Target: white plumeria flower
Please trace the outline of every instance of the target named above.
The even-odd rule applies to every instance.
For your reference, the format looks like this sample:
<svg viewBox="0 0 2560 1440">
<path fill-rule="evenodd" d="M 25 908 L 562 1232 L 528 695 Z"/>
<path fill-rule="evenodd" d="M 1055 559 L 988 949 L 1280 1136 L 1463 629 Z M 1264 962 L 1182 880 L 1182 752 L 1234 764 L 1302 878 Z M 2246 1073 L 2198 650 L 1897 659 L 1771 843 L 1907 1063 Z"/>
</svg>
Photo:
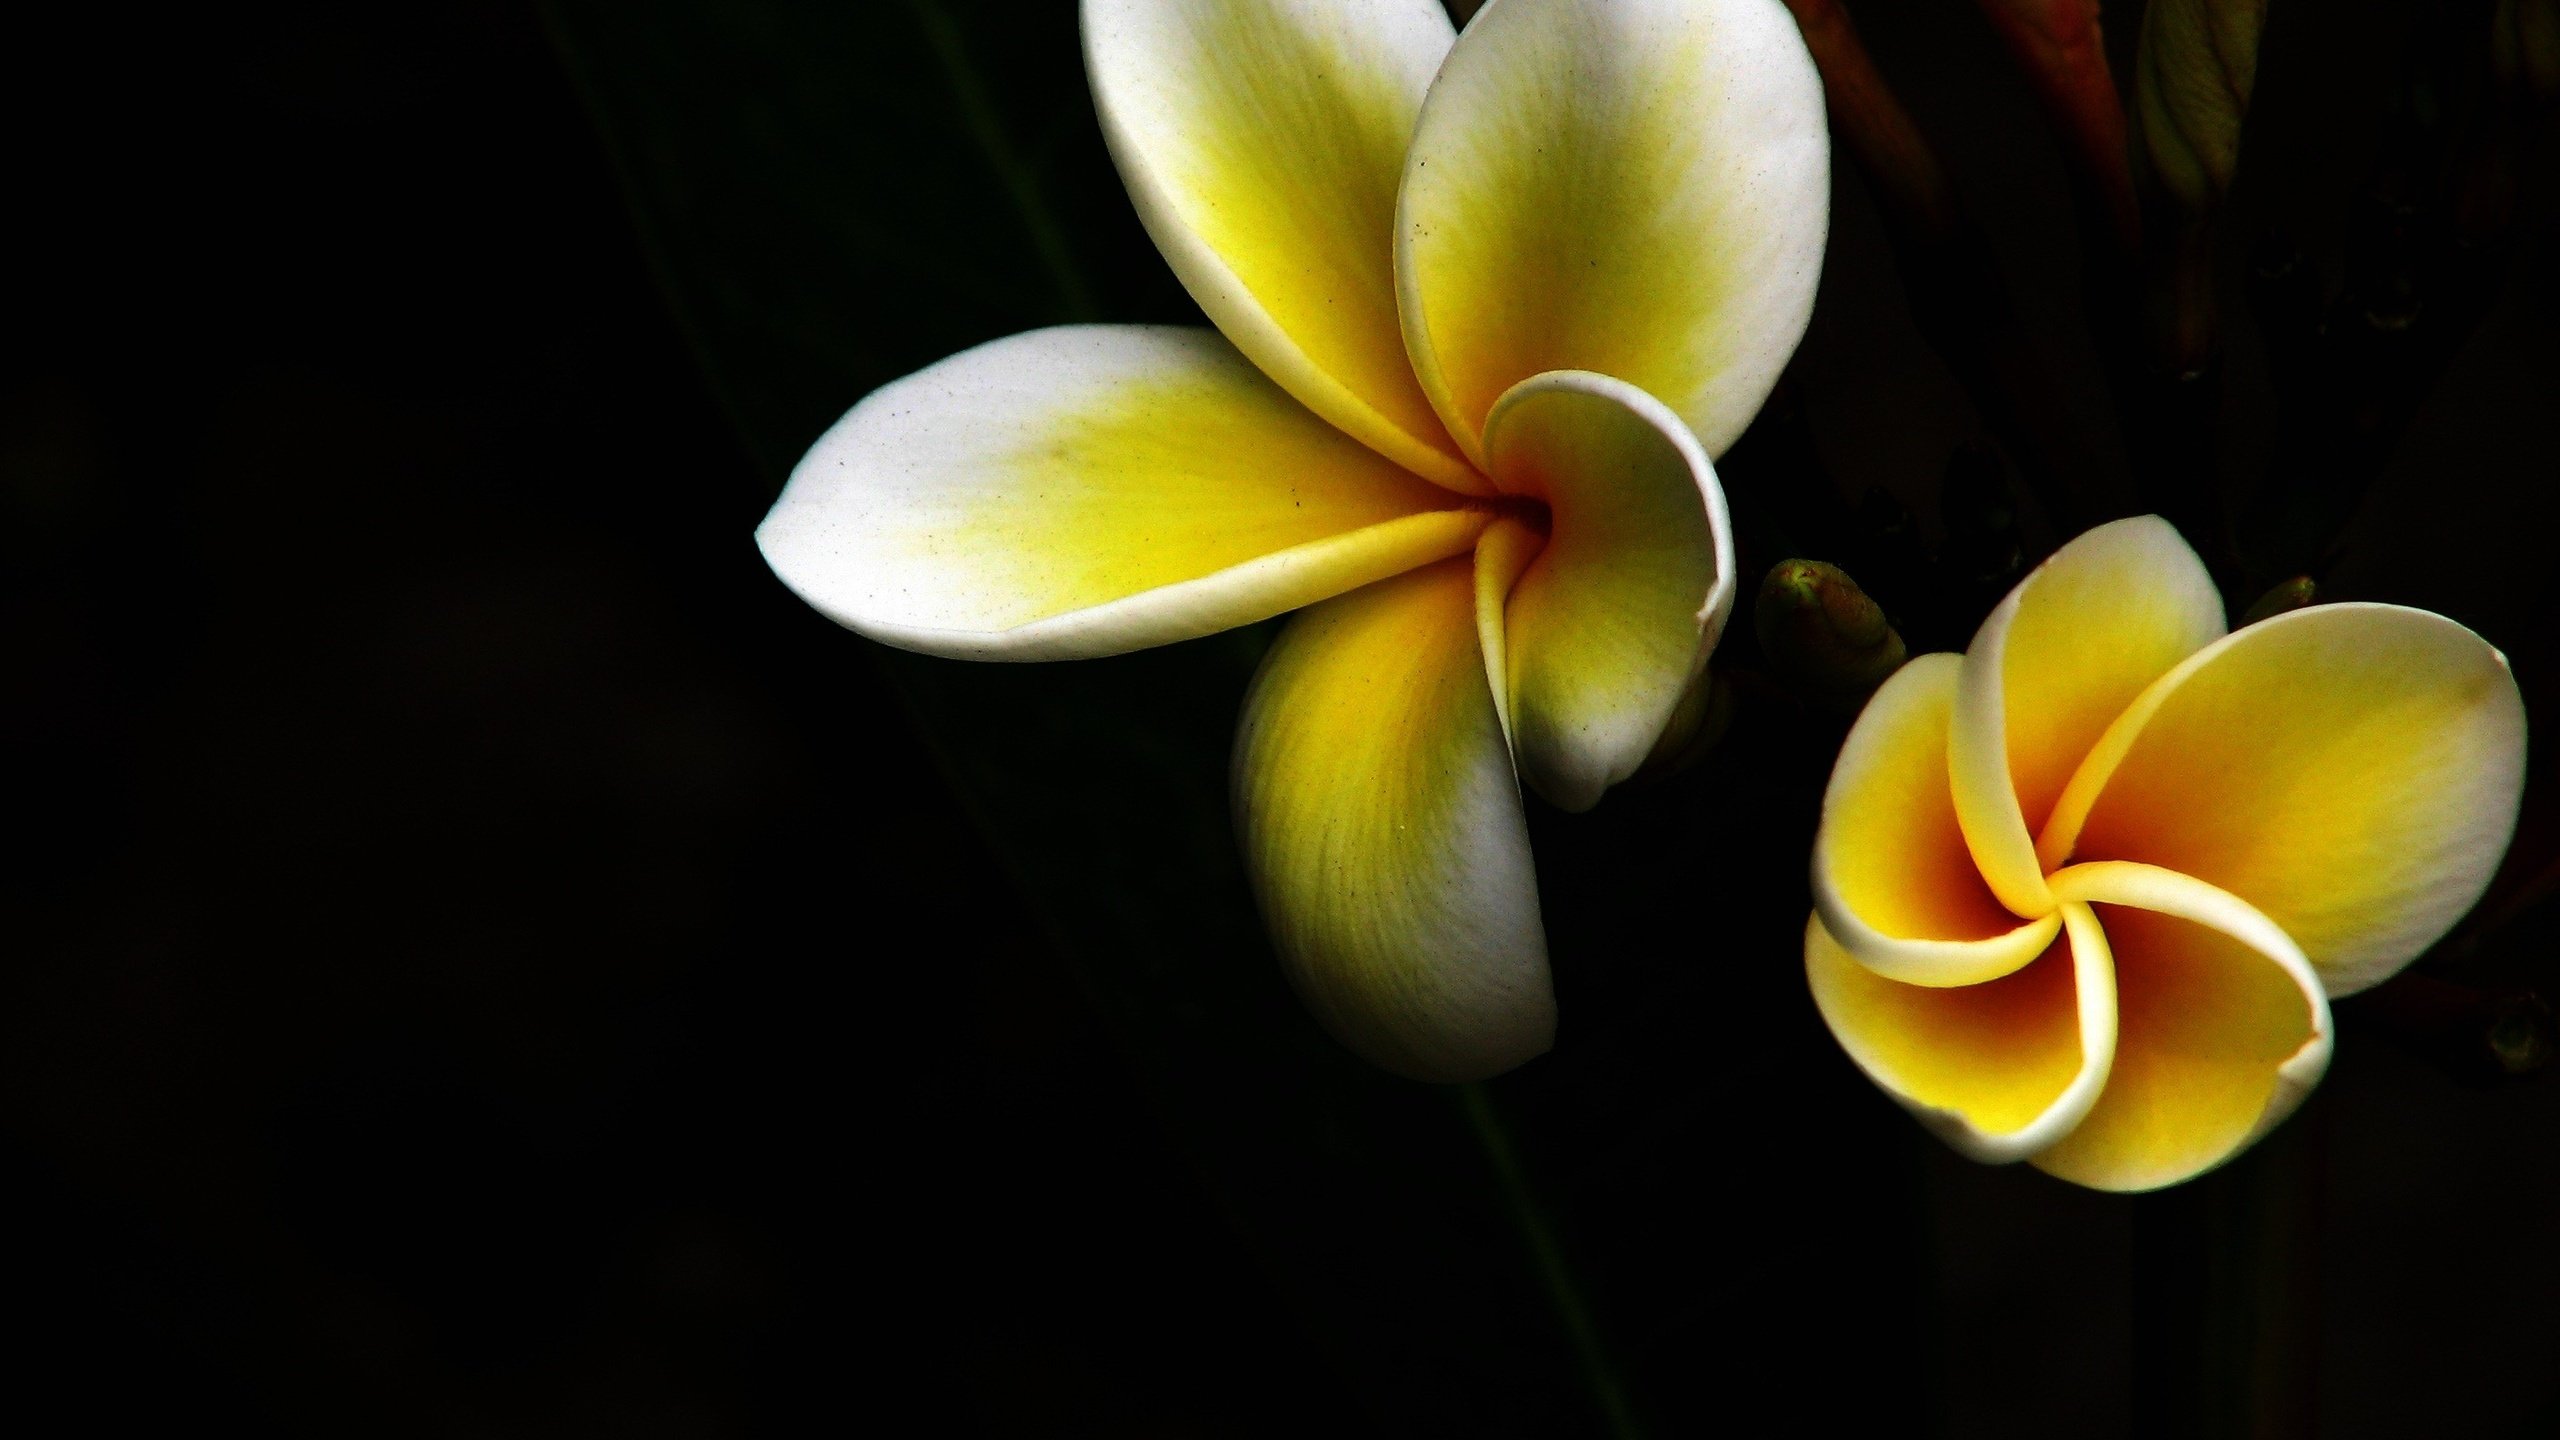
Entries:
<svg viewBox="0 0 2560 1440">
<path fill-rule="evenodd" d="M 1551 1045 L 1555 1007 L 1517 777 L 1562 807 L 1584 809 L 1643 762 L 1721 632 L 1735 593 L 1723 496 L 1709 462 L 1757 412 L 1805 329 L 1827 229 L 1828 153 L 1821 83 L 1778 0 L 1494 0 L 1459 38 L 1437 0 L 1086 0 L 1085 59 L 1110 149 L 1149 233 L 1217 329 L 1069 326 L 994 341 L 875 392 L 812 447 L 757 534 L 774 572 L 826 616 L 886 644 L 992 660 L 1095 657 L 1207 634 L 1308 605 L 1276 642 L 1245 703 L 1233 778 L 1242 849 L 1276 947 L 1299 993 L 1336 1036 L 1378 1064 L 1418 1078 L 1464 1080 L 1506 1070 Z"/>
<path fill-rule="evenodd" d="M 2444 935 L 2483 894 L 2512 835 L 2521 796 L 2526 733 L 2521 697 L 2502 655 L 2460 624 L 2424 611 L 2379 604 L 2313 605 L 2225 634 L 2222 604 L 2204 567 L 2171 526 L 2151 516 L 2097 527 L 2054 554 L 1992 611 L 1965 653 L 1916 658 L 1876 692 L 1845 742 L 1824 801 L 1805 958 L 1818 1008 L 1855 1063 L 1956 1148 L 1982 1161 L 2020 1160 L 2096 1189 L 2145 1190 L 2183 1181 L 2230 1158 L 2289 1114 L 2323 1073 L 2331 1052 L 2330 1000 L 2384 980 Z"/>
</svg>

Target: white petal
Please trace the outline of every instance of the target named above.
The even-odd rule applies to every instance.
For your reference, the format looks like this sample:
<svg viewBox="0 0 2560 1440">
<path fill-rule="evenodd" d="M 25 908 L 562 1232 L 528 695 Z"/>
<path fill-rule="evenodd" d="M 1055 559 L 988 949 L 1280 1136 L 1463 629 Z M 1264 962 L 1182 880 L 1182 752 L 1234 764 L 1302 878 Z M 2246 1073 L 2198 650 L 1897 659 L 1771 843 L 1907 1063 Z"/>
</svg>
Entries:
<svg viewBox="0 0 2560 1440">
<path fill-rule="evenodd" d="M 1452 42 L 1452 26 L 1437 0 L 1086 0 L 1083 12 L 1087 65 L 1106 139 L 1144 224 L 1191 295 L 1231 340 L 1302 403 L 1403 465 L 1462 491 L 1483 489 L 1424 399 L 1401 344 L 1392 262 L 1394 207 L 1405 152 L 1423 96 Z"/>
<path fill-rule="evenodd" d="M 1236 817 L 1245 860 L 1278 954 L 1308 1007 L 1344 1043 L 1382 1067 L 1425 1080 L 1466 1080 L 1501 1072 L 1544 1052 L 1552 1041 L 1555 1013 L 1526 824 L 1477 639 L 1474 566 L 1456 558 L 1315 606 L 1292 621 L 1267 658 L 1246 703 L 1235 759 Z"/>
<path fill-rule="evenodd" d="M 829 618 L 890 645 L 942 655 L 990 659 L 1051 659 L 1117 653 L 1247 624 L 1468 549 L 1488 517 L 1358 445 L 1296 404 L 1210 331 L 1168 327 L 1080 326 L 1028 333 L 975 348 L 873 393 L 812 446 L 757 534 L 773 571 Z"/>
<path fill-rule="evenodd" d="M 1395 236 L 1400 307 L 1413 364 L 1450 432 L 1475 455 L 1491 408 L 1511 386 L 1542 372 L 1579 369 L 1617 377 L 1662 400 L 1694 430 L 1710 455 L 1722 452 L 1757 412 L 1803 333 L 1812 305 L 1828 223 L 1829 155 L 1822 85 L 1791 17 L 1776 0 L 1497 0 L 1469 24 L 1431 88 L 1407 162 Z"/>
<path fill-rule="evenodd" d="M 1532 788 L 1566 810 L 1585 810 L 1647 759 L 1686 689 L 1699 675 L 1732 610 L 1734 565 L 1723 491 L 1705 454 L 1680 420 L 1652 397 L 1609 377 L 1564 371 L 1523 380 L 1494 408 L 1487 430 L 1491 472 L 1506 492 L 1537 496 L 1551 506 L 1550 536 L 1511 588 L 1505 622 L 1510 717 L 1522 774 Z"/>
</svg>

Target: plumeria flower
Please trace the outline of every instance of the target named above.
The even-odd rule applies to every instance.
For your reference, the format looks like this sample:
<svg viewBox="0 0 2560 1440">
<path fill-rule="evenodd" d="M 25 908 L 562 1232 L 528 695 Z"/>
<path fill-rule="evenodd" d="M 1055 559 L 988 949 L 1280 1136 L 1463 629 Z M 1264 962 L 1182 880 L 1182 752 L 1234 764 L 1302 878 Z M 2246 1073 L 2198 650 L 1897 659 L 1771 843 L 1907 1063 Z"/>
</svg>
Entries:
<svg viewBox="0 0 2560 1440">
<path fill-rule="evenodd" d="M 1808 321 L 1827 226 L 1828 154 L 1820 80 L 1778 0 L 1494 0 L 1458 38 L 1437 0 L 1087 0 L 1085 62 L 1110 149 L 1149 233 L 1217 329 L 1080 325 L 997 340 L 879 390 L 817 441 L 758 533 L 774 572 L 829 618 L 890 645 L 946 656 L 1019 660 L 1099 656 L 1199 636 L 1299 608 L 1250 688 L 1234 755 L 1234 795 L 1243 853 L 1277 952 L 1313 1013 L 1377 1064 L 1417 1077 L 1454 1080 L 1501 1072 L 1550 1046 L 1555 1010 L 1518 780 L 1565 808 L 1584 809 L 1643 762 L 1716 642 L 1735 593 L 1724 501 L 1710 464 L 1763 403 Z"/>
<path fill-rule="evenodd" d="M 2521 698 L 2503 656 L 2463 626 L 2425 611 L 2361 602 L 2301 608 L 2226 634 L 2221 602 L 2203 566 L 2170 526 L 2151 516 L 2102 526 L 2073 541 L 2021 582 L 1984 623 L 1966 652 L 1917 658 L 1877 691 L 1846 740 L 1827 792 L 1812 867 L 1817 912 L 1807 928 L 1806 961 L 1816 1003 L 1845 1050 L 1872 1079 L 1963 1153 L 1988 1162 L 2026 1159 L 2055 1176 L 2105 1190 L 2143 1190 L 2180 1182 L 2227 1160 L 2284 1118 L 2320 1077 L 2331 1053 L 2330 1000 L 2384 980 L 2439 938 L 2479 899 L 2508 843 L 2520 802 L 2525 736 Z"/>
</svg>

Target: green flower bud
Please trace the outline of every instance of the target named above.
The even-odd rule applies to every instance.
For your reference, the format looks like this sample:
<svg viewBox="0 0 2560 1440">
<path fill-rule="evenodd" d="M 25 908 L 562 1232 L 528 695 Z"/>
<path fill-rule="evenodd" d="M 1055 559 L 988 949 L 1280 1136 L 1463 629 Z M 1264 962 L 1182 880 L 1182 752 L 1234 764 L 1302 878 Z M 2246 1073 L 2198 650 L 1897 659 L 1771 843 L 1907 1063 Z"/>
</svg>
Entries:
<svg viewBox="0 0 2560 1440">
<path fill-rule="evenodd" d="M 2135 69 L 2134 144 L 2138 163 L 2179 207 L 2190 215 L 2209 214 L 2229 187 L 2236 164 L 2242 126 L 2252 93 L 2260 34 L 2265 21 L 2266 0 L 2154 0 L 2144 12 Z"/>
<path fill-rule="evenodd" d="M 2240 626 L 2253 624 L 2279 614 L 2311 605 L 2317 599 L 2318 586 L 2310 576 L 2294 576 L 2273 586 L 2257 599 L 2241 617 Z"/>
<path fill-rule="evenodd" d="M 1908 658 L 1904 642 L 1872 599 L 1844 571 L 1824 562 L 1796 559 L 1780 562 L 1764 579 L 1755 602 L 1754 625 L 1762 649 L 1773 671 L 1808 704 L 1840 713 L 1851 713 Z"/>
<path fill-rule="evenodd" d="M 2554 1014 L 2549 1004 L 2533 992 L 2519 992 L 2495 997 L 2486 1008 L 2483 1034 L 2487 1068 L 2496 1076 L 2520 1076 L 2545 1068 L 2560 1050 L 2560 1028 L 2555 1028 Z"/>
<path fill-rule="evenodd" d="M 2358 1011 L 2370 1014 L 2387 1033 L 2458 1078 L 2477 1084 L 2496 1084 L 2543 1071 L 2560 1055 L 2560 1026 L 2548 1001 L 2531 989 L 2485 990 L 2418 971 L 2406 972 L 2355 1001 Z"/>
</svg>

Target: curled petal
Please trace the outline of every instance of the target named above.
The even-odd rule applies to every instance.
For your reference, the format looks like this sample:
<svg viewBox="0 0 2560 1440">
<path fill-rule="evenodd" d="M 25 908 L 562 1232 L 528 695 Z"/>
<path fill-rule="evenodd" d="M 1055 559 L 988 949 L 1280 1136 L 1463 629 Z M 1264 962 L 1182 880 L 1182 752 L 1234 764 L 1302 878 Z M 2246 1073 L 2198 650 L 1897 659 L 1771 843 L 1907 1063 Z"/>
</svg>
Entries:
<svg viewBox="0 0 2560 1440">
<path fill-rule="evenodd" d="M 1425 92 L 1452 42 L 1451 22 L 1436 0 L 1086 0 L 1083 17 L 1088 70 L 1107 142 L 1144 224 L 1187 289 L 1228 338 L 1306 406 L 1401 464 L 1457 489 L 1482 490 L 1482 482 L 1462 460 L 1418 386 L 1401 344 L 1392 259 L 1394 213 L 1403 160 Z"/>
<path fill-rule="evenodd" d="M 1212 332 L 1171 327 L 1083 326 L 1032 332 L 977 347 L 873 393 L 828 431 L 801 462 L 756 536 L 776 575 L 829 618 L 885 643 L 933 654 L 986 659 L 1054 659 L 1117 653 L 1247 624 L 1465 550 L 1487 521 L 1445 490 L 1417 479 L 1334 430 L 1289 398 Z"/>
<path fill-rule="evenodd" d="M 2072 904 L 2092 902 L 2115 958 L 2119 1020 L 2114 1064 L 2098 1101 L 2078 1127 L 2032 1162 L 2056 1176 L 2097 1189 L 2146 1191 L 2186 1180 L 2229 1159 L 2287 1117 L 2324 1072 L 2331 1050 L 2330 1014 L 2321 983 L 2300 951 L 2271 920 L 2225 892 L 2175 872 L 2134 864 L 2086 864 L 2056 873 L 2051 885 Z"/>
<path fill-rule="evenodd" d="M 1550 1047 L 1555 1017 L 1534 874 L 1521 802 L 1477 643 L 1471 565 L 1456 558 L 1343 596 L 1296 616 L 1268 655 L 1247 699 L 1235 755 L 1236 815 L 1243 852 L 1269 931 L 1294 986 L 1331 1033 L 1374 1063 L 1414 1078 L 1445 1081 L 1479 1078 L 1516 1066 Z"/>
<path fill-rule="evenodd" d="M 1911 661 L 1878 688 L 1846 739 L 1829 783 L 1813 856 L 1812 887 L 1821 923 L 1842 948 L 1880 976 L 1923 986 L 1968 986 L 2017 971 L 2043 954 L 2061 926 L 2056 912 L 2023 922 L 2004 908 L 1985 883 L 1964 840 L 1948 785 L 1947 741 L 1961 659 L 1953 654 L 1932 654 Z"/>
<path fill-rule="evenodd" d="M 1551 536 L 1515 580 L 1505 613 L 1509 713 L 1522 774 L 1531 787 L 1566 810 L 1585 810 L 1643 764 L 1721 632 L 1734 604 L 1733 558 L 1723 493 L 1707 458 L 1682 422 L 1651 396 L 1605 376 L 1565 372 L 1534 377 L 1513 388 L 1492 411 L 1487 442 L 1492 475 L 1507 493 L 1537 496 L 1551 507 Z"/>
<path fill-rule="evenodd" d="M 2063 906 L 2064 930 L 2027 966 L 1982 984 L 1945 988 L 1911 985 L 1884 978 L 1858 963 L 1826 933 L 1818 916 L 1807 926 L 1806 961 L 1814 999 L 1837 1040 L 1867 1075 L 1961 1153 L 1995 1164 L 2035 1155 L 2071 1131 L 2098 1101 L 2115 1049 L 2115 986 L 2107 942 L 2086 906 Z"/>
<path fill-rule="evenodd" d="M 1449 431 L 1477 457 L 1487 416 L 1507 389 L 1542 371 L 1587 370 L 1617 377 L 1664 401 L 1715 455 L 1741 433 L 1773 386 L 1808 321 L 1827 231 L 1829 180 L 1823 90 L 1792 20 L 1778 0 L 1505 0 L 1482 11 L 1459 39 L 1430 91 L 1407 161 L 1394 241 L 1401 312 L 1412 361 Z"/>
<path fill-rule="evenodd" d="M 1505 734 L 1516 744 L 1511 696 L 1508 611 L 1514 587 L 1546 546 L 1546 536 L 1519 519 L 1506 516 L 1495 520 L 1478 541 L 1475 557 L 1475 598 L 1479 643 L 1497 712 Z"/>
<path fill-rule="evenodd" d="M 1983 623 L 1965 654 L 1951 746 L 1951 774 L 1964 833 L 1993 891 L 2019 915 L 2040 914 L 2051 905 L 2033 838 L 2080 762 L 2123 709 L 2157 678 L 2225 632 L 2221 601 L 2203 565 L 2170 525 L 2154 516 L 2097 526 L 2062 548 L 2020 582 Z"/>
<path fill-rule="evenodd" d="M 2190 874 L 2263 910 L 2310 959 L 2331 996 L 2347 994 L 2387 977 L 2443 935 L 2484 892 L 2512 833 L 2521 793 L 2526 738 L 2522 700 L 2503 656 L 2462 625 L 2427 612 L 2375 604 L 2334 604 L 2291 611 L 2239 630 L 2166 675 L 2132 704 L 2083 763 L 2055 811 L 2040 848 L 2056 856 L 2145 862 Z"/>
</svg>

